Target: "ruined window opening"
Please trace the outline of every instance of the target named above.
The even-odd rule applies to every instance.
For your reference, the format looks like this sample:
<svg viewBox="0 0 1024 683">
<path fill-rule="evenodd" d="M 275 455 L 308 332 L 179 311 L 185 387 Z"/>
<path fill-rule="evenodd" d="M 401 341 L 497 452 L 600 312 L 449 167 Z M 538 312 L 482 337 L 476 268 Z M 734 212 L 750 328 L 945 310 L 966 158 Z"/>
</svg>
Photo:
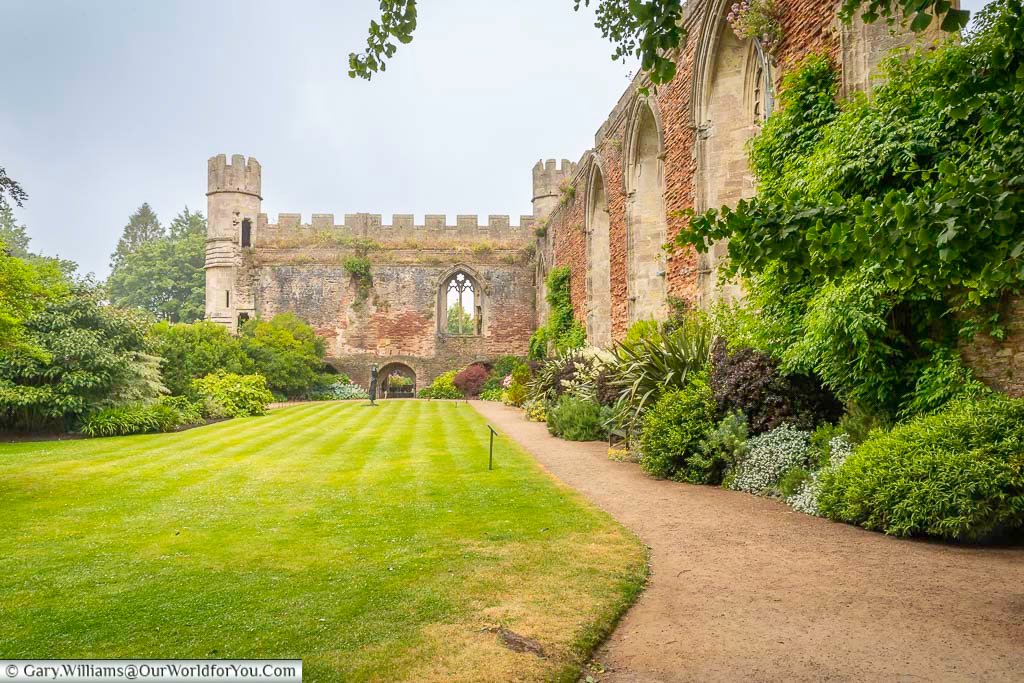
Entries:
<svg viewBox="0 0 1024 683">
<path fill-rule="evenodd" d="M 629 180 L 628 187 L 632 192 L 627 209 L 627 293 L 630 303 L 628 313 L 630 322 L 648 318 L 660 318 L 664 316 L 665 296 L 665 255 L 662 245 L 667 241 L 667 217 L 664 198 L 663 147 L 654 111 L 648 102 L 641 102 L 636 111 L 628 166 Z"/>
<path fill-rule="evenodd" d="M 611 346 L 611 294 L 610 271 L 610 225 L 604 181 L 600 167 L 595 164 L 591 177 L 588 194 L 588 207 L 586 215 L 587 264 L 587 329 L 589 341 L 593 346 Z"/>
<path fill-rule="evenodd" d="M 243 312 L 238 315 L 238 326 L 240 327 L 250 319 L 249 313 Z"/>
<path fill-rule="evenodd" d="M 467 273 L 458 271 L 443 283 L 439 299 L 442 309 L 442 331 L 450 335 L 459 336 L 481 335 L 482 331 L 482 305 L 479 286 Z"/>
<path fill-rule="evenodd" d="M 753 118 L 756 125 L 764 122 L 773 111 L 773 87 L 770 66 L 759 41 L 753 41 L 755 57 L 753 80 Z"/>
<path fill-rule="evenodd" d="M 250 219 L 245 219 L 242 221 L 241 232 L 241 245 L 243 248 L 247 247 L 251 247 L 251 223 Z"/>
</svg>

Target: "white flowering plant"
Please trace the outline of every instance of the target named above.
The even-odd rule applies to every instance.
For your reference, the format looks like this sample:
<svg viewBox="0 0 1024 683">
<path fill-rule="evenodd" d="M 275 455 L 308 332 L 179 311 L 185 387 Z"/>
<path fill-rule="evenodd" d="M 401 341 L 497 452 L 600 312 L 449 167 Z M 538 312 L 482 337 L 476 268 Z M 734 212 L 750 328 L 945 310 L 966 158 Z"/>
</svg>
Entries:
<svg viewBox="0 0 1024 683">
<path fill-rule="evenodd" d="M 768 494 L 772 492 L 782 476 L 793 467 L 807 467 L 810 436 L 810 432 L 799 430 L 788 424 L 784 424 L 780 427 L 748 440 L 748 454 L 740 461 L 731 482 L 731 488 L 755 494 Z"/>
<path fill-rule="evenodd" d="M 787 504 L 797 511 L 816 516 L 821 516 L 818 504 L 821 474 L 827 470 L 838 469 L 852 452 L 853 446 L 847 434 L 841 434 L 829 440 L 829 457 L 828 464 L 821 469 L 812 473 L 798 492 L 786 499 Z"/>
</svg>

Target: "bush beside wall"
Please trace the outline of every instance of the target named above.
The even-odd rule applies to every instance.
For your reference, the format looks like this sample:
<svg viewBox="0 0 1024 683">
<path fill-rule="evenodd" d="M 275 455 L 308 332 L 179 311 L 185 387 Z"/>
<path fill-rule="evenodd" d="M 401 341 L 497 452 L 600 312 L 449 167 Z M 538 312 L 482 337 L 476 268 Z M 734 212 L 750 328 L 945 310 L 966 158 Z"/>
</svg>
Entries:
<svg viewBox="0 0 1024 683">
<path fill-rule="evenodd" d="M 886 433 L 877 433 L 855 449 L 839 469 L 823 473 L 818 505 L 825 516 L 898 536 L 934 536 L 951 540 L 983 540 L 1024 528 L 1024 400 L 995 396 L 980 400 L 958 400 L 936 414 L 915 418 Z"/>
</svg>

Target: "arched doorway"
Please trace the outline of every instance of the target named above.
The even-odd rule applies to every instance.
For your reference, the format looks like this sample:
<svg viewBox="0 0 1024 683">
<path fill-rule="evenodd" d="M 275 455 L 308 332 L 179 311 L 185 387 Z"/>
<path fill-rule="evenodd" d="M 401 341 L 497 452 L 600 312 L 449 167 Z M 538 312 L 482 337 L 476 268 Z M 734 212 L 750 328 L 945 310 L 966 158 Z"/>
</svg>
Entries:
<svg viewBox="0 0 1024 683">
<path fill-rule="evenodd" d="M 695 63 L 694 104 L 694 119 L 698 127 L 698 140 L 695 208 L 700 212 L 725 206 L 734 207 L 741 199 L 753 196 L 756 190 L 755 180 L 749 168 L 747 144 L 774 109 L 774 77 L 770 60 L 758 41 L 739 38 L 722 18 L 729 6 L 723 1 L 716 5 L 720 13 L 718 21 L 710 22 L 704 29 Z M 720 282 L 719 271 L 728 257 L 728 241 L 719 240 L 700 256 L 698 268 L 699 303 L 706 308 L 720 301 L 730 301 L 742 298 L 742 290 L 738 282 Z"/>
<path fill-rule="evenodd" d="M 587 196 L 586 229 L 588 250 L 587 269 L 587 290 L 588 300 L 587 323 L 588 338 L 591 345 L 605 347 L 611 344 L 610 242 L 610 224 L 604 180 L 600 167 L 595 163 L 593 167 Z"/>
<path fill-rule="evenodd" d="M 650 100 L 640 100 L 634 108 L 626 170 L 627 192 L 627 236 L 629 319 L 631 323 L 642 319 L 663 317 L 666 297 L 666 267 L 663 246 L 667 238 L 667 230 L 664 194 L 663 149 L 659 128 Z"/>
<path fill-rule="evenodd" d="M 415 396 L 416 388 L 416 375 L 414 370 L 403 362 L 394 362 L 383 365 L 378 372 L 378 380 L 381 398 L 409 398 Z"/>
</svg>

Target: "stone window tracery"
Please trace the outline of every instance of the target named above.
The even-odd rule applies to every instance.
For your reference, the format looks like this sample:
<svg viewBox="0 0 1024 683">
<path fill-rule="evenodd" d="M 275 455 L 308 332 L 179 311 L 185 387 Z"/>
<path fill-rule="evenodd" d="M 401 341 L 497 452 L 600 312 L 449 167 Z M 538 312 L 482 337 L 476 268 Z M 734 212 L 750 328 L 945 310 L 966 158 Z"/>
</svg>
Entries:
<svg viewBox="0 0 1024 683">
<path fill-rule="evenodd" d="M 770 64 L 762 47 L 758 41 L 753 40 L 754 58 L 752 81 L 752 105 L 753 123 L 758 125 L 764 122 L 773 111 L 773 88 Z"/>
<path fill-rule="evenodd" d="M 439 295 L 439 304 L 441 309 L 439 313 L 440 328 L 443 333 L 454 336 L 469 336 L 482 334 L 482 298 L 479 284 L 466 272 L 459 270 L 443 281 Z"/>
</svg>

